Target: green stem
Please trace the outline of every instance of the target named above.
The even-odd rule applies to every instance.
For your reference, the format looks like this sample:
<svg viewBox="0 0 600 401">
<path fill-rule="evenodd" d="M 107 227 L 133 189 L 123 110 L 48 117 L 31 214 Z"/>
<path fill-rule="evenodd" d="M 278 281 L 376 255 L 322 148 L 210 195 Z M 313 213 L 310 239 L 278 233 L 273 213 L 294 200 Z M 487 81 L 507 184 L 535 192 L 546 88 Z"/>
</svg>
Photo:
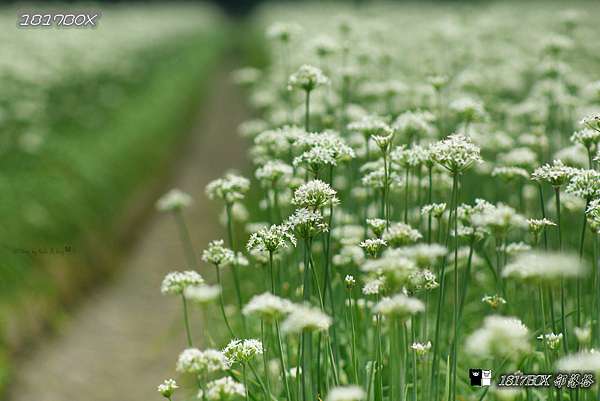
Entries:
<svg viewBox="0 0 600 401">
<path fill-rule="evenodd" d="M 182 294 L 181 296 L 183 305 L 183 309 L 184 323 L 186 334 L 188 345 L 188 347 L 193 347 L 193 345 L 191 333 L 189 323 L 188 313 L 187 306 L 187 301 L 184 295 Z"/>
<path fill-rule="evenodd" d="M 244 363 L 242 363 L 242 371 L 243 379 L 245 387 L 245 400 L 248 401 L 249 401 L 248 386 L 249 388 L 246 373 L 246 364 Z"/>
<path fill-rule="evenodd" d="M 454 229 L 454 320 L 453 324 L 454 332 L 454 342 L 452 352 L 452 370 L 453 374 L 452 381 L 452 400 L 455 401 L 456 399 L 457 360 L 458 332 L 458 328 L 459 322 L 458 318 L 459 312 L 459 286 L 458 263 L 458 220 L 457 216 L 458 200 L 457 198 L 454 205 L 454 217 L 453 221 Z M 454 187 L 458 188 L 459 183 L 457 174 L 454 174 Z"/>
<path fill-rule="evenodd" d="M 286 400 L 291 401 L 292 399 L 288 380 L 287 373 L 287 369 L 285 363 L 283 352 L 283 348 L 282 343 L 280 330 L 278 321 L 275 321 L 275 325 L 279 355 L 280 362 L 286 395 Z"/>
<path fill-rule="evenodd" d="M 408 210 L 409 206 L 408 204 L 409 196 L 408 192 L 409 186 L 409 174 L 410 170 L 407 166 L 405 174 L 404 197 L 404 223 L 408 225 Z"/>
<path fill-rule="evenodd" d="M 432 173 L 433 165 L 429 165 L 431 166 L 428 166 L 428 199 L 427 203 L 431 206 L 432 200 Z M 431 244 L 432 236 L 432 219 L 433 217 L 431 211 L 428 215 L 428 244 Z"/>
<path fill-rule="evenodd" d="M 265 334 L 264 320 L 261 320 L 261 338 L 263 346 L 263 362 L 264 376 L 266 385 L 266 389 L 269 396 L 271 395 L 270 384 L 268 364 L 268 357 L 269 345 L 267 342 L 267 338 Z"/>
<path fill-rule="evenodd" d="M 441 267 L 440 274 L 440 288 L 438 296 L 435 331 L 433 346 L 433 353 L 431 369 L 430 386 L 430 400 L 437 401 L 437 379 L 438 361 L 440 350 L 440 346 L 439 342 L 441 325 L 442 310 L 445 291 L 445 285 L 446 281 L 445 276 L 447 261 L 447 256 L 444 256 Z M 457 189 L 456 186 L 456 180 L 453 180 L 453 186 L 451 194 L 451 209 L 453 213 Z M 449 241 L 451 224 L 447 224 L 446 247 Z M 450 219 L 453 216 L 449 216 Z"/>
<path fill-rule="evenodd" d="M 246 323 L 244 315 L 241 313 L 243 306 L 243 301 L 241 293 L 241 289 L 237 263 L 235 258 L 232 264 L 232 273 L 234 281 L 234 285 L 238 304 L 239 314 L 240 315 L 244 332 L 246 331 Z M 226 207 L 228 240 L 230 248 L 236 253 L 236 246 L 235 248 L 233 229 L 232 207 L 232 203 L 227 203 Z"/>
<path fill-rule="evenodd" d="M 188 265 L 194 269 L 198 269 L 198 265 L 197 260 L 192 243 L 188 228 L 182 213 L 181 210 L 174 211 L 174 215 L 177 225 L 179 229 L 180 237 Z"/>
<path fill-rule="evenodd" d="M 219 299 L 220 297 L 220 307 L 224 321 L 227 327 L 229 332 L 232 337 L 235 337 L 234 333 L 231 327 L 226 314 L 224 303 L 223 291 L 222 290 L 218 293 L 220 294 Z M 222 283 L 220 271 L 220 269 L 218 265 L 214 265 L 216 270 L 218 284 L 223 288 Z"/>
<path fill-rule="evenodd" d="M 561 322 L 563 338 L 563 347 L 566 354 L 568 354 L 568 339 L 566 321 L 565 302 L 566 304 L 565 293 L 565 286 L 564 279 L 561 278 L 560 283 L 561 311 Z M 555 197 L 557 217 L 558 241 L 558 248 L 559 252 L 562 251 L 562 237 L 561 216 L 560 193 L 560 187 L 555 187 Z"/>
<path fill-rule="evenodd" d="M 309 133 L 310 124 L 309 126 L 310 120 L 310 91 L 306 90 L 305 103 L 305 131 Z"/>
<path fill-rule="evenodd" d="M 271 292 L 273 294 L 275 294 L 274 273 L 273 272 L 273 252 L 271 251 L 269 251 L 269 270 L 270 274 Z"/>
</svg>

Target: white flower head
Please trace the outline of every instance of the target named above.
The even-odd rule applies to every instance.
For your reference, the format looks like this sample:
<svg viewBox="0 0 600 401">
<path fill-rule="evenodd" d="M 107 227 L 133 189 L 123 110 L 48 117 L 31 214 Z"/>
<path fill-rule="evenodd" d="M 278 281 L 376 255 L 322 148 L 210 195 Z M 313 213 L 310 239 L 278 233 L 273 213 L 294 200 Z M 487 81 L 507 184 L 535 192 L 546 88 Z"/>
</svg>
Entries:
<svg viewBox="0 0 600 401">
<path fill-rule="evenodd" d="M 196 286 L 204 284 L 204 280 L 200 274 L 194 271 L 175 271 L 167 274 L 163 280 L 161 286 L 161 293 L 177 295 L 183 294 L 184 290 L 189 286 Z"/>
<path fill-rule="evenodd" d="M 600 172 L 589 169 L 575 169 L 566 188 L 566 192 L 584 199 L 589 200 L 600 197 Z"/>
<path fill-rule="evenodd" d="M 580 122 L 581 125 L 592 130 L 600 132 L 600 113 L 595 113 L 597 114 L 592 114 L 587 116 L 583 118 Z"/>
<path fill-rule="evenodd" d="M 480 102 L 471 98 L 464 97 L 455 100 L 451 102 L 449 106 L 450 110 L 454 112 L 462 121 L 466 121 L 471 122 L 482 120 L 486 115 L 483 104 Z"/>
<path fill-rule="evenodd" d="M 532 173 L 531 177 L 534 181 L 543 182 L 547 182 L 556 188 L 557 188 L 565 184 L 576 171 L 571 167 L 566 166 L 561 160 L 555 160 L 550 164 L 546 164 L 538 168 Z"/>
<path fill-rule="evenodd" d="M 427 269 L 418 270 L 410 274 L 408 278 L 408 285 L 410 290 L 414 292 L 418 291 L 427 290 L 431 290 L 437 288 L 439 284 L 434 273 Z"/>
<path fill-rule="evenodd" d="M 270 227 L 261 229 L 251 235 L 246 246 L 249 252 L 268 252 L 275 253 L 278 249 L 287 248 L 289 243 L 296 247 L 296 239 L 290 231 L 290 226 L 286 224 L 280 225 L 271 225 Z"/>
<path fill-rule="evenodd" d="M 197 304 L 206 304 L 210 303 L 218 298 L 221 292 L 221 287 L 217 285 L 204 285 L 190 286 L 186 287 L 183 292 L 185 299 Z"/>
<path fill-rule="evenodd" d="M 347 288 L 349 289 L 354 287 L 356 283 L 356 279 L 351 275 L 346 275 L 344 281 L 346 285 Z"/>
<path fill-rule="evenodd" d="M 526 326 L 517 318 L 492 315 L 485 318 L 482 327 L 471 334 L 466 341 L 467 351 L 474 355 L 483 357 L 488 356 L 509 357 L 513 357 L 521 355 L 530 351 L 529 338 L 529 332 Z"/>
<path fill-rule="evenodd" d="M 178 358 L 176 368 L 177 372 L 183 373 L 200 374 L 226 370 L 230 368 L 230 362 L 222 352 L 213 349 L 209 349 L 202 351 L 196 348 L 188 348 L 181 352 Z"/>
<path fill-rule="evenodd" d="M 171 379 L 166 379 L 164 382 L 157 387 L 157 391 L 164 397 L 168 399 L 170 399 L 172 396 L 174 392 L 178 387 L 178 386 L 175 380 Z"/>
<path fill-rule="evenodd" d="M 341 386 L 332 388 L 329 392 L 327 396 L 326 401 L 361 401 L 365 399 L 366 395 L 365 391 L 361 387 L 354 385 L 347 386 Z"/>
<path fill-rule="evenodd" d="M 362 289 L 363 294 L 366 295 L 376 295 L 380 293 L 385 285 L 385 281 L 381 277 L 377 277 L 366 282 Z"/>
<path fill-rule="evenodd" d="M 211 181 L 206 187 L 206 193 L 209 199 L 219 199 L 224 201 L 228 204 L 231 204 L 244 198 L 250 187 L 250 181 L 243 177 L 232 173 L 228 173 L 224 177 Z"/>
<path fill-rule="evenodd" d="M 363 117 L 359 120 L 351 123 L 347 126 L 349 130 L 361 133 L 367 139 L 373 136 L 385 136 L 392 135 L 394 131 L 381 117 L 373 115 L 368 115 Z"/>
<path fill-rule="evenodd" d="M 554 350 L 558 349 L 563 338 L 563 334 L 562 333 L 556 334 L 552 332 L 542 335 L 538 335 L 537 339 L 546 343 L 544 344 L 550 348 L 548 349 Z"/>
<path fill-rule="evenodd" d="M 420 138 L 429 136 L 435 131 L 431 123 L 434 120 L 434 116 L 430 112 L 414 111 L 406 111 L 397 117 L 393 124 L 393 128 L 410 140 L 412 138 Z"/>
<path fill-rule="evenodd" d="M 383 248 L 387 246 L 387 242 L 385 240 L 378 238 L 372 239 L 367 239 L 361 242 L 359 245 L 365 252 L 365 253 L 371 257 L 376 257 Z"/>
<path fill-rule="evenodd" d="M 589 128 L 585 128 L 572 134 L 570 140 L 574 143 L 583 145 L 589 152 L 591 150 L 600 143 L 600 130 L 594 130 Z"/>
<path fill-rule="evenodd" d="M 416 242 L 422 238 L 422 236 L 419 231 L 413 228 L 409 225 L 404 223 L 394 223 L 383 233 L 382 239 L 386 241 L 391 247 L 401 246 Z"/>
<path fill-rule="evenodd" d="M 501 306 L 507 303 L 507 301 L 502 297 L 497 294 L 493 294 L 495 295 L 486 295 L 480 300 L 484 303 L 488 304 L 491 308 L 495 310 L 499 308 Z"/>
<path fill-rule="evenodd" d="M 178 189 L 172 189 L 164 195 L 157 201 L 156 206 L 159 211 L 174 211 L 183 209 L 190 205 L 192 201 L 192 199 L 190 195 Z"/>
<path fill-rule="evenodd" d="M 320 69 L 311 65 L 304 64 L 294 73 L 289 78 L 288 83 L 288 87 L 290 90 L 295 89 L 301 89 L 307 92 L 314 90 L 317 86 L 329 85 L 329 80 Z"/>
<path fill-rule="evenodd" d="M 288 182 L 291 178 L 293 174 L 293 167 L 279 160 L 269 160 L 261 166 L 256 170 L 255 175 L 257 179 L 265 184 L 265 186 L 270 187 L 278 183 L 284 183 Z"/>
<path fill-rule="evenodd" d="M 409 297 L 403 294 L 398 294 L 391 297 L 385 297 L 373 307 L 373 312 L 375 313 L 398 318 L 403 319 L 407 318 L 417 313 L 425 311 L 425 305 L 418 299 Z"/>
<path fill-rule="evenodd" d="M 428 204 L 422 207 L 421 212 L 421 214 L 426 215 L 430 214 L 435 218 L 441 218 L 445 211 L 447 207 L 447 203 L 431 203 L 433 204 Z"/>
<path fill-rule="evenodd" d="M 515 279 L 528 282 L 535 282 L 554 281 L 563 278 L 574 278 L 583 276 L 586 272 L 586 267 L 577 256 L 563 253 L 545 252 L 534 251 L 523 253 L 518 255 L 513 262 L 505 266 L 502 273 L 504 277 Z"/>
<path fill-rule="evenodd" d="M 319 233 L 328 231 L 328 226 L 324 221 L 323 217 L 319 212 L 310 210 L 305 208 L 300 208 L 295 211 L 288 219 L 286 224 L 296 232 L 298 236 L 304 239 L 311 238 Z"/>
<path fill-rule="evenodd" d="M 249 302 L 244 307 L 242 311 L 244 315 L 253 316 L 258 316 L 260 319 L 268 321 L 278 320 L 291 313 L 294 308 L 294 304 L 290 301 L 267 292 L 262 294 L 253 296 Z"/>
<path fill-rule="evenodd" d="M 383 233 L 386 227 L 386 220 L 378 218 L 369 218 L 371 219 L 366 219 L 366 222 L 368 226 L 373 232 L 377 237 L 380 237 Z"/>
<path fill-rule="evenodd" d="M 546 218 L 541 218 L 543 219 L 528 219 L 527 221 L 529 229 L 530 232 L 535 236 L 539 235 L 540 232 L 547 227 L 551 227 L 556 226 L 556 223 L 555 223 L 550 220 Z"/>
<path fill-rule="evenodd" d="M 529 179 L 529 173 L 523 168 L 511 166 L 508 167 L 504 166 L 500 166 L 494 168 L 491 173 L 492 177 L 498 177 L 503 179 L 507 181 L 512 181 L 519 178 Z"/>
<path fill-rule="evenodd" d="M 461 134 L 454 134 L 441 141 L 435 143 L 430 146 L 430 150 L 433 160 L 452 173 L 457 174 L 461 173 L 470 167 L 475 163 L 481 163 L 480 148 L 472 142 L 470 138 Z"/>
<path fill-rule="evenodd" d="M 218 267 L 222 267 L 226 266 L 230 264 L 234 261 L 235 255 L 233 251 L 225 247 L 224 246 L 224 240 L 214 240 L 209 243 L 208 248 L 203 251 L 202 255 L 202 259 L 204 262 L 212 264 Z"/>
<path fill-rule="evenodd" d="M 293 310 L 283 322 L 281 327 L 283 332 L 291 334 L 300 332 L 305 330 L 308 331 L 324 331 L 328 329 L 332 322 L 331 318 L 319 309 L 306 305 L 296 305 Z"/>
<path fill-rule="evenodd" d="M 591 229 L 596 233 L 600 234 L 600 198 L 594 200 L 590 202 L 586 211 L 586 216 Z"/>
<path fill-rule="evenodd" d="M 568 355 L 559 360 L 556 365 L 558 371 L 571 372 L 580 372 L 585 371 L 599 373 L 600 371 L 600 352 L 596 351 L 580 351 L 580 352 Z"/>
<path fill-rule="evenodd" d="M 432 346 L 432 343 L 428 340 L 427 343 L 423 343 L 415 342 L 411 345 L 411 349 L 416 353 L 418 357 L 423 357 L 428 353 Z"/>
<path fill-rule="evenodd" d="M 253 359 L 255 356 L 263 354 L 263 346 L 261 340 L 251 339 L 246 339 L 242 340 L 238 339 L 232 339 L 229 343 L 222 351 L 231 363 L 246 363 Z"/>
<path fill-rule="evenodd" d="M 246 392 L 245 386 L 241 383 L 237 382 L 229 376 L 211 381 L 206 384 L 205 398 L 209 401 L 232 401 L 240 399 L 245 396 Z"/>
<path fill-rule="evenodd" d="M 302 207 L 314 210 L 320 209 L 331 204 L 338 204 L 339 200 L 336 196 L 336 191 L 328 184 L 318 179 L 314 179 L 300 186 L 294 193 L 292 201 L 292 204 Z"/>
</svg>

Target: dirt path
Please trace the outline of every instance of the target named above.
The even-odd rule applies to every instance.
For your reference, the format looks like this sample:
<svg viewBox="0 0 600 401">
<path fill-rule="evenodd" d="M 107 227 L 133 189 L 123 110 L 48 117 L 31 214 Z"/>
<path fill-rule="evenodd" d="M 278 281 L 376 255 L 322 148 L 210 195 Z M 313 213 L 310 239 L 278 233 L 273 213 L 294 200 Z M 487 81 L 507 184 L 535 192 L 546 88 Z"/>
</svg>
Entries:
<svg viewBox="0 0 600 401">
<path fill-rule="evenodd" d="M 155 387 L 165 378 L 174 376 L 175 356 L 185 347 L 179 299 L 161 296 L 159 289 L 164 273 L 185 265 L 174 222 L 170 216 L 157 214 L 143 228 L 144 232 L 124 261 L 124 269 L 110 284 L 96 292 L 79 307 L 59 335 L 43 344 L 18 366 L 12 383 L 9 401 L 139 401 L 160 400 Z M 195 202 L 186 215 L 194 243 L 199 250 L 209 241 L 223 235 L 217 221 L 218 207 L 205 198 L 204 189 L 207 182 L 232 167 L 244 167 L 243 142 L 237 138 L 236 127 L 246 114 L 239 91 L 230 84 L 228 72 L 223 70 L 213 82 L 212 92 L 203 104 L 189 144 L 182 154 L 171 186 L 181 188 L 192 195 Z"/>
</svg>

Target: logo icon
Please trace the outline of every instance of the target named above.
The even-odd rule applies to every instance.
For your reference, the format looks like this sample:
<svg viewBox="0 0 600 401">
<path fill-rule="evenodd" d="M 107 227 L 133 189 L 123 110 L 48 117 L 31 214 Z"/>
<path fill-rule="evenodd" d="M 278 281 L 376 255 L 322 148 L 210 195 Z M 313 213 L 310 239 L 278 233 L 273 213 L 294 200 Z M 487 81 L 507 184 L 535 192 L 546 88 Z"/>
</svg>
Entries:
<svg viewBox="0 0 600 401">
<path fill-rule="evenodd" d="M 486 386 L 491 386 L 492 370 L 473 369 L 469 369 L 469 374 L 470 382 L 471 386 L 475 386 L 479 387 Z"/>
</svg>

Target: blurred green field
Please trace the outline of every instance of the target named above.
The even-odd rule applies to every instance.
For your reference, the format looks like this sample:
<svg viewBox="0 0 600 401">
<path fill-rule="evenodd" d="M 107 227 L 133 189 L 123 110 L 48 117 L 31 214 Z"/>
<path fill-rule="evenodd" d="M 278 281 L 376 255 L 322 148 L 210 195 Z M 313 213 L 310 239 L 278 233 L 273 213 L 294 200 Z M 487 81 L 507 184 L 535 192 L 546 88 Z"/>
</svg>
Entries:
<svg viewBox="0 0 600 401">
<path fill-rule="evenodd" d="M 0 228 L 0 351 L 18 349 L 88 287 L 99 280 L 105 280 L 113 267 L 106 265 L 123 240 L 124 221 L 132 211 L 132 201 L 164 176 L 173 153 L 189 126 L 226 44 L 226 26 L 218 12 L 206 6 L 149 7 L 104 7 L 100 26 L 94 30 L 27 30 L 14 28 L 15 11 L 7 8 L 0 13 L 0 39 L 4 44 L 0 50 L 0 126 L 0 190 L 3 195 L 0 207 L 3 223 Z M 0 364 L 0 382 L 4 371 Z"/>
</svg>

